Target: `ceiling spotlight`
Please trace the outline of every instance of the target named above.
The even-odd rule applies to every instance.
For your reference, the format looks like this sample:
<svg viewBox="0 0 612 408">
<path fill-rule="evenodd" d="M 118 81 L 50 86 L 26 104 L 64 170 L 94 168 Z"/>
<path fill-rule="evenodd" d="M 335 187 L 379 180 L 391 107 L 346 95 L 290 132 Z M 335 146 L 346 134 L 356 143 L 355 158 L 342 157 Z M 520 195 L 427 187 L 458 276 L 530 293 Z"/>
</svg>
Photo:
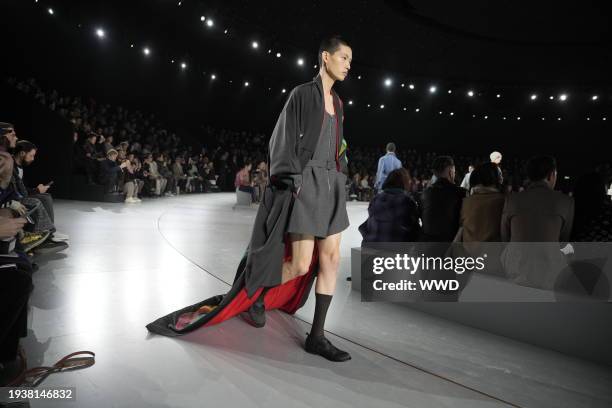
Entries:
<svg viewBox="0 0 612 408">
<path fill-rule="evenodd" d="M 316 64 L 312 67 L 315 69 L 317 69 L 317 65 Z"/>
<path fill-rule="evenodd" d="M 484 117 L 485 120 L 489 118 L 488 117 L 486 114 Z"/>
<path fill-rule="evenodd" d="M 227 34 L 228 32 L 228 31 L 226 28 L 224 31 L 224 34 Z"/>
<path fill-rule="evenodd" d="M 474 118 L 477 116 L 474 114 L 471 116 Z"/>
<path fill-rule="evenodd" d="M 501 119 L 506 120 L 507 118 L 505 116 Z"/>
<path fill-rule="evenodd" d="M 181 6 L 182 5 L 182 1 L 179 1 L 178 4 L 178 6 Z"/>
<path fill-rule="evenodd" d="M 50 8 L 47 10 L 50 15 L 54 15 L 54 10 L 51 8 Z"/>
<path fill-rule="evenodd" d="M 439 114 L 442 115 L 443 113 L 443 111 L 439 111 Z"/>
<path fill-rule="evenodd" d="M 545 121 L 545 117 L 542 117 L 541 120 L 544 121 Z"/>
<path fill-rule="evenodd" d="M 567 99 L 567 94 L 562 94 L 559 96 L 559 100 L 564 101 Z"/>
<path fill-rule="evenodd" d="M 130 44 L 130 48 L 134 48 L 134 44 Z"/>
<path fill-rule="evenodd" d="M 244 86 L 246 87 L 250 87 L 248 86 L 250 85 L 248 81 L 246 81 L 245 83 L 244 81 Z"/>
<path fill-rule="evenodd" d="M 409 84 L 409 88 L 412 90 L 416 89 L 414 88 L 416 87 L 412 84 Z"/>
<path fill-rule="evenodd" d="M 367 104 L 368 109 L 370 106 L 370 104 Z"/>
<path fill-rule="evenodd" d="M 384 82 L 385 86 L 390 87 L 392 84 L 392 80 L 390 78 L 386 78 Z"/>
<path fill-rule="evenodd" d="M 270 48 L 268 51 L 268 54 L 271 54 L 272 52 L 272 51 Z"/>
<path fill-rule="evenodd" d="M 416 108 L 415 111 L 415 112 L 419 113 L 417 112 L 420 112 L 420 108 Z"/>
<path fill-rule="evenodd" d="M 561 121 L 562 120 L 561 117 L 556 118 L 559 120 L 557 121 Z"/>
<path fill-rule="evenodd" d="M 281 57 L 281 53 L 279 52 L 277 52 L 276 55 L 277 58 L 280 58 Z"/>
<path fill-rule="evenodd" d="M 454 112 L 450 112 L 450 116 L 454 116 Z"/>
<path fill-rule="evenodd" d="M 603 117 L 602 120 L 605 121 L 608 119 L 605 117 Z"/>
<path fill-rule="evenodd" d="M 452 90 L 449 89 L 448 92 L 448 94 L 452 94 Z"/>
<path fill-rule="evenodd" d="M 286 89 L 283 88 L 282 91 L 283 94 L 286 93 Z"/>
<path fill-rule="evenodd" d="M 201 16 L 200 19 L 203 23 L 204 22 L 206 18 L 204 17 L 206 16 Z"/>
<path fill-rule="evenodd" d="M 535 100 L 537 99 L 537 95 L 536 94 L 532 94 L 530 97 L 531 100 Z"/>
<path fill-rule="evenodd" d="M 554 100 L 554 96 L 550 96 L 549 98 L 550 100 Z"/>
<path fill-rule="evenodd" d="M 184 62 L 182 62 L 180 66 L 181 66 L 181 69 L 185 69 L 187 68 L 187 64 Z"/>
<path fill-rule="evenodd" d="M 209 27 L 213 27 L 214 23 L 213 20 L 209 19 L 206 21 L 206 25 Z"/>
<path fill-rule="evenodd" d="M 404 106 L 403 111 L 406 111 L 408 109 L 405 107 Z"/>
<path fill-rule="evenodd" d="M 435 93 L 437 91 L 437 87 L 436 86 L 432 86 L 429 88 L 429 92 L 431 93 Z"/>
<path fill-rule="evenodd" d="M 598 100 L 598 95 L 593 95 L 591 99 L 594 100 L 592 101 Z"/>
<path fill-rule="evenodd" d="M 353 101 L 351 100 L 349 100 L 348 104 L 351 105 L 353 105 Z"/>
<path fill-rule="evenodd" d="M 176 61 L 173 59 L 172 58 L 171 63 L 174 63 Z"/>
<path fill-rule="evenodd" d="M 467 94 L 469 97 L 473 97 L 474 96 L 474 92 L 471 90 L 467 92 Z"/>
<path fill-rule="evenodd" d="M 258 42 L 254 41 L 252 43 L 252 48 L 257 49 L 259 46 Z"/>
<path fill-rule="evenodd" d="M 143 50 L 144 55 L 146 56 L 150 55 L 150 49 L 147 47 L 146 46 Z"/>
<path fill-rule="evenodd" d="M 590 117 L 587 117 L 586 120 L 589 121 L 590 121 Z"/>
<path fill-rule="evenodd" d="M 380 107 L 380 109 L 384 109 L 385 105 L 383 104 L 381 104 Z"/>
<path fill-rule="evenodd" d="M 496 97 L 496 98 L 500 98 L 501 96 L 501 94 L 497 94 Z"/>
<path fill-rule="evenodd" d="M 521 120 L 521 119 L 520 115 L 518 118 L 517 116 L 517 120 Z"/>
<path fill-rule="evenodd" d="M 360 74 L 358 77 L 359 80 L 362 78 Z"/>
<path fill-rule="evenodd" d="M 405 85 L 403 82 L 401 85 L 402 88 L 406 86 Z"/>
<path fill-rule="evenodd" d="M 99 28 L 97 28 L 95 34 L 96 32 L 96 36 L 100 37 L 98 38 L 103 38 L 105 37 L 105 33 L 103 29 Z"/>
<path fill-rule="evenodd" d="M 215 74 L 211 74 L 211 79 L 214 80 L 216 79 L 216 75 Z"/>
<path fill-rule="evenodd" d="M 304 64 L 304 60 L 301 58 L 300 57 L 297 61 L 297 63 L 299 66 L 303 66 Z"/>
</svg>

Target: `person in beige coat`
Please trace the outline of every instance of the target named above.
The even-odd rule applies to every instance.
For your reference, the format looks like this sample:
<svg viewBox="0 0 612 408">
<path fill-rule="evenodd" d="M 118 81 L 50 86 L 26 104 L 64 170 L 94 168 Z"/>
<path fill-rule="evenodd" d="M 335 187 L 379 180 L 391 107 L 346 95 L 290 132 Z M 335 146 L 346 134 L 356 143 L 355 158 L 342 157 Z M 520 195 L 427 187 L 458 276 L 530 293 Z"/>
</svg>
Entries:
<svg viewBox="0 0 612 408">
<path fill-rule="evenodd" d="M 467 197 L 463 201 L 461 211 L 462 242 L 499 242 L 501 239 L 500 229 L 502 212 L 505 199 L 503 193 L 501 193 L 501 178 L 498 170 L 498 166 L 494 163 L 485 163 L 477 166 L 471 173 L 468 184 L 468 188 L 472 191 L 472 195 Z"/>
<path fill-rule="evenodd" d="M 559 242 L 569 241 L 574 217 L 574 199 L 554 190 L 557 178 L 557 168 L 555 158 L 548 156 L 538 156 L 528 160 L 527 171 L 530 184 L 523 192 L 509 195 L 504 206 L 501 223 L 501 237 L 503 241 L 514 243 L 538 243 L 536 244 L 510 244 L 502 257 L 507 276 L 518 284 L 545 289 L 553 289 L 558 275 L 568 265 L 560 250 Z"/>
</svg>

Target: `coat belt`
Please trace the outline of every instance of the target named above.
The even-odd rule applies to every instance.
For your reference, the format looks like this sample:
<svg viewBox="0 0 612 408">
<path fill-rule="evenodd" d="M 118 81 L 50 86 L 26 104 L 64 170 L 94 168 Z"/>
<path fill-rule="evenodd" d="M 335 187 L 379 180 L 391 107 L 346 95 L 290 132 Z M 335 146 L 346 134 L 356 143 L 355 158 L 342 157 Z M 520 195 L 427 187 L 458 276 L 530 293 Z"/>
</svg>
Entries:
<svg viewBox="0 0 612 408">
<path fill-rule="evenodd" d="M 318 160 L 309 160 L 306 165 L 305 167 L 316 167 L 325 168 L 329 170 L 336 169 L 336 162 L 334 161 Z"/>
</svg>

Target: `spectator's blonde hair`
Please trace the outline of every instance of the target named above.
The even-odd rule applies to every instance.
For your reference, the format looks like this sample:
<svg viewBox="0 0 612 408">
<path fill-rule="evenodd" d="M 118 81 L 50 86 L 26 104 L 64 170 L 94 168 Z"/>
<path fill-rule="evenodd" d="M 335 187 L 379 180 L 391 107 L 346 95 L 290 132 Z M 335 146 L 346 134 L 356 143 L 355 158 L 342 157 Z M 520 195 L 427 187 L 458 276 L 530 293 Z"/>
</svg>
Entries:
<svg viewBox="0 0 612 408">
<path fill-rule="evenodd" d="M 106 158 L 110 158 L 113 155 L 118 155 L 118 151 L 114 149 L 109 149 L 106 155 L 108 157 Z"/>
</svg>

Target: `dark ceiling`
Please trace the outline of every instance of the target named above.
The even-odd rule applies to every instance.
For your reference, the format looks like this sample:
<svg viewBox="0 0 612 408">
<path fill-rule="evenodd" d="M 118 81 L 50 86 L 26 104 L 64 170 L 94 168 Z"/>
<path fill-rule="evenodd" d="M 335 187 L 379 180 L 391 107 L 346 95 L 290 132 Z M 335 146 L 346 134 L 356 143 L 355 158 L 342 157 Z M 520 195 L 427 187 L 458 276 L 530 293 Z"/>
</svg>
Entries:
<svg viewBox="0 0 612 408">
<path fill-rule="evenodd" d="M 225 1 L 171 0 L 90 1 L 5 0 L 0 5 L 4 23 L 0 28 L 0 39 L 9 61 L 0 68 L 5 74 L 32 75 L 64 91 L 163 112 L 173 122 L 193 127 L 205 121 L 236 128 L 254 127 L 269 133 L 286 94 L 280 93 L 315 76 L 316 52 L 320 39 L 329 34 L 341 34 L 352 44 L 354 59 L 350 77 L 337 87 L 345 101 L 354 100 L 353 112 L 347 112 L 354 133 L 363 128 L 377 129 L 376 119 L 381 117 L 391 133 L 416 126 L 421 134 L 429 132 L 427 126 L 449 127 L 438 123 L 453 110 L 453 131 L 463 132 L 473 118 L 497 118 L 496 127 L 506 126 L 501 118 L 522 116 L 522 124 L 542 117 L 584 120 L 589 114 L 600 118 L 609 113 L 612 103 L 610 10 L 604 2 L 576 1 L 540 1 L 472 0 L 468 1 L 404 0 L 367 1 L 363 0 L 309 1 Z M 571 96 L 567 104 L 547 103 L 549 97 L 566 91 Z M 435 99 L 426 93 L 430 84 L 438 84 L 440 91 Z M 103 27 L 107 35 L 102 42 L 93 35 L 95 27 Z M 414 93 L 399 87 L 401 82 L 417 84 Z M 474 89 L 479 100 L 466 101 L 466 90 Z M 372 113 L 365 105 L 370 102 L 372 110 L 384 104 L 385 112 Z M 386 90 L 382 80 L 393 77 L 394 87 Z M 200 15 L 215 21 L 212 29 L 200 20 Z M 537 103 L 529 103 L 528 98 L 533 91 L 539 94 Z M 141 47 L 150 46 L 151 56 L 144 59 Z M 189 68 L 182 73 L 177 64 L 185 60 Z M 305 58 L 305 66 L 297 67 L 296 58 Z M 259 41 L 259 50 L 250 48 L 251 41 Z M 595 105 L 590 99 L 595 93 L 601 97 Z M 414 116 L 401 116 L 404 107 Z M 55 8 L 53 17 L 46 12 L 49 7 Z M 243 86 L 244 80 L 251 82 L 248 91 Z M 421 109 L 419 118 L 414 112 L 415 106 Z M 211 82 L 211 72 L 219 77 Z M 463 120 L 464 130 L 456 126 Z"/>
</svg>

